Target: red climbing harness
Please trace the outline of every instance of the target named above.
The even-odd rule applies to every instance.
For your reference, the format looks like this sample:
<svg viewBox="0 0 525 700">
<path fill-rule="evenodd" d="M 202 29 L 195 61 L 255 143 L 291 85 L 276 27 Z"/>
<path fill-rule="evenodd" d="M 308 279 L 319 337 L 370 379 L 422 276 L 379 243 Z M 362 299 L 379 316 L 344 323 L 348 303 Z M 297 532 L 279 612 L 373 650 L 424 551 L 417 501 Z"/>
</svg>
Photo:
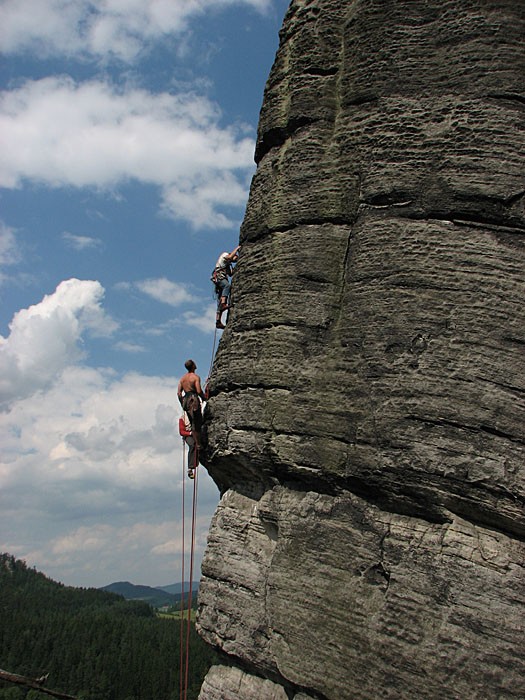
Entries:
<svg viewBox="0 0 525 700">
<path fill-rule="evenodd" d="M 185 422 L 184 417 L 180 417 L 179 420 L 179 433 L 183 438 L 191 436 L 191 430 L 188 429 Z"/>
</svg>

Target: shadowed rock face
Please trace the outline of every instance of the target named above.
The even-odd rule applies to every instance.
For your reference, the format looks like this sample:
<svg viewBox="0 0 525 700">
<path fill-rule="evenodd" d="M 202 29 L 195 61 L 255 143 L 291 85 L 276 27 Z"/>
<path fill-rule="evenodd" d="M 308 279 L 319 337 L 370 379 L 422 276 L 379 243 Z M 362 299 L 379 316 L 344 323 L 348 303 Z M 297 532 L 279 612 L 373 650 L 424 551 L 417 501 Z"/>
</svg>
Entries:
<svg viewBox="0 0 525 700">
<path fill-rule="evenodd" d="M 265 90 L 256 151 L 257 168 L 241 233 L 242 255 L 234 278 L 234 306 L 216 358 L 206 419 L 207 467 L 224 494 L 211 527 L 201 583 L 199 625 L 201 635 L 225 654 L 225 664 L 211 670 L 201 690 L 200 700 L 332 700 L 384 698 L 522 698 L 525 694 L 524 456 L 525 284 L 523 151 L 525 5 L 515 0 L 293 0 L 283 24 L 280 47 Z"/>
</svg>

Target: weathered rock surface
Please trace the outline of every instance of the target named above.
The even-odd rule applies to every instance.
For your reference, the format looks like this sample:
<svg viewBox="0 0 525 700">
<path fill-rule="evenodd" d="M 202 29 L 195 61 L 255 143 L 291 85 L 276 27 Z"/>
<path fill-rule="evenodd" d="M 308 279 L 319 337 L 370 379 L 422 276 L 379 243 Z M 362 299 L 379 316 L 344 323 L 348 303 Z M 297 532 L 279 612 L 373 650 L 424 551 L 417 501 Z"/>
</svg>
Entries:
<svg viewBox="0 0 525 700">
<path fill-rule="evenodd" d="M 224 494 L 211 527 L 200 592 L 199 628 L 202 636 L 224 654 L 224 666 L 213 668 L 201 690 L 200 700 L 239 699 L 520 698 L 525 696 L 524 456 L 525 432 L 525 225 L 523 160 L 525 4 L 512 0 L 294 0 L 284 21 L 279 51 L 266 87 L 256 150 L 257 168 L 241 233 L 242 255 L 234 279 L 234 306 L 215 361 L 206 421 L 208 468 Z"/>
</svg>

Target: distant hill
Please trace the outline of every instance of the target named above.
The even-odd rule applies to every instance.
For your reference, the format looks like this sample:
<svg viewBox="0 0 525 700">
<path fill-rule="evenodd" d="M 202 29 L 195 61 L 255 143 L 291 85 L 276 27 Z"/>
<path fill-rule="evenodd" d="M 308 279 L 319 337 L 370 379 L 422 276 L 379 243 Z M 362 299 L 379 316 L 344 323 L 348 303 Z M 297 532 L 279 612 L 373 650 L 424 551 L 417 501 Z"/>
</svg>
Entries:
<svg viewBox="0 0 525 700">
<path fill-rule="evenodd" d="M 126 581 L 124 582 L 115 582 L 101 588 L 100 590 L 107 591 L 123 596 L 127 600 L 137 600 L 145 602 L 156 608 L 166 605 L 173 605 L 178 602 L 178 598 L 171 594 L 163 590 L 143 585 L 136 585 Z"/>
<path fill-rule="evenodd" d="M 123 596 L 127 600 L 134 600 L 146 602 L 154 608 L 158 608 L 167 605 L 175 605 L 181 600 L 181 583 L 177 583 L 164 587 L 153 587 L 142 585 L 137 585 L 126 581 L 124 582 L 115 582 L 99 589 Z M 198 591 L 198 583 L 193 583 L 193 592 Z M 189 592 L 189 582 L 185 582 L 185 593 Z"/>
<path fill-rule="evenodd" d="M 157 586 L 156 588 L 176 596 L 179 600 L 181 593 L 182 589 L 182 585 L 180 582 L 164 586 Z M 192 588 L 193 592 L 198 591 L 199 586 L 199 582 L 193 581 Z M 186 580 L 184 584 L 184 590 L 186 594 L 190 589 L 190 583 Z"/>
</svg>

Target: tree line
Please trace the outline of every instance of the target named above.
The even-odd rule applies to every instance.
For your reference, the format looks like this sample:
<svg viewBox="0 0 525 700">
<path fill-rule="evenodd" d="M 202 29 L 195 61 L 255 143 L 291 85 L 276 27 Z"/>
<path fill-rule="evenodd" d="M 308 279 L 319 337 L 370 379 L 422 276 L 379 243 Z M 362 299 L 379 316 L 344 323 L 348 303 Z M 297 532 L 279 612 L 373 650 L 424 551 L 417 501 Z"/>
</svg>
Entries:
<svg viewBox="0 0 525 700">
<path fill-rule="evenodd" d="M 8 554 L 0 554 L 0 668 L 34 678 L 49 674 L 45 685 L 85 700 L 179 700 L 180 620 L 159 618 L 148 604 L 138 601 L 126 601 L 122 596 L 97 589 L 74 588 L 55 582 Z M 190 671 L 188 700 L 196 700 L 204 676 L 214 661 L 214 652 L 198 637 L 192 625 L 190 636 Z M 38 691 L 0 683 L 0 700 L 43 700 L 47 696 Z"/>
</svg>

